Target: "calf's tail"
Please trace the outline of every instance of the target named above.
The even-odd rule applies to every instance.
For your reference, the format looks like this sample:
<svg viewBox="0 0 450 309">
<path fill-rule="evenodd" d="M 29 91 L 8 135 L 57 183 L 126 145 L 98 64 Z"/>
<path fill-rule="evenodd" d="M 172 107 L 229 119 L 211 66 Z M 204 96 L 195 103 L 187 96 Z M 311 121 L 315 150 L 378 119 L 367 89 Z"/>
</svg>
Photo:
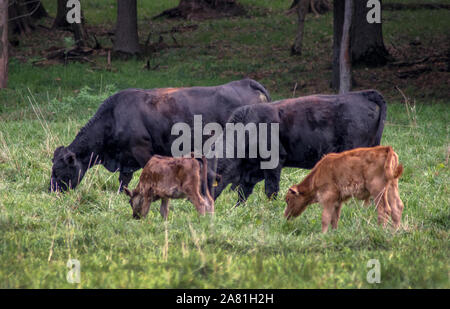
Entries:
<svg viewBox="0 0 450 309">
<path fill-rule="evenodd" d="M 388 151 L 384 166 L 386 179 L 390 181 L 394 179 L 396 179 L 400 177 L 403 172 L 403 165 L 399 164 L 398 155 L 396 154 L 391 146 L 388 146 Z"/>
<path fill-rule="evenodd" d="M 386 207 L 386 211 L 390 214 L 391 212 L 391 208 L 388 201 L 388 192 L 390 184 L 393 180 L 398 178 L 402 175 L 403 171 L 403 165 L 399 164 L 398 155 L 396 154 L 391 146 L 388 146 L 388 151 L 385 162 L 384 167 L 385 172 L 386 184 L 383 195 L 384 201 Z"/>
</svg>

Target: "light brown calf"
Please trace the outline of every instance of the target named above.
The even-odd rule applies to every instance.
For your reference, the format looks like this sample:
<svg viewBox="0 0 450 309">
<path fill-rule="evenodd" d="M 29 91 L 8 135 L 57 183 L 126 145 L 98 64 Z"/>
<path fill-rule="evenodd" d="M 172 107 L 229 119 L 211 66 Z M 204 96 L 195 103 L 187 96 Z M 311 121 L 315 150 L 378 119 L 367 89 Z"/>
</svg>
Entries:
<svg viewBox="0 0 450 309">
<path fill-rule="evenodd" d="M 137 187 L 131 192 L 128 188 L 124 188 L 126 194 L 130 196 L 130 202 L 133 212 L 133 217 L 138 219 L 147 215 L 151 203 L 160 199 L 162 200 L 160 208 L 160 212 L 164 219 L 167 220 L 169 209 L 169 199 L 188 198 L 195 206 L 198 212 L 203 216 L 205 212 L 214 213 L 214 202 L 207 188 L 207 162 L 204 156 L 202 157 L 203 167 L 201 167 L 199 162 L 191 154 L 192 158 L 178 158 L 166 157 L 155 155 L 149 160 L 143 170 Z M 201 195 L 202 181 L 205 195 Z"/>
<path fill-rule="evenodd" d="M 327 232 L 330 221 L 333 229 L 337 229 L 342 203 L 352 197 L 367 201 L 372 196 L 378 212 L 378 223 L 385 226 L 389 215 L 392 217 L 393 225 L 396 230 L 399 226 L 404 206 L 400 198 L 398 188 L 398 180 L 403 171 L 403 167 L 398 161 L 398 156 L 390 146 L 378 146 L 370 148 L 359 148 L 336 154 L 332 153 L 327 155 L 320 160 L 305 179 L 300 184 L 292 186 L 289 190 L 286 197 L 287 206 L 284 214 L 287 219 L 299 216 L 309 204 L 319 203 L 323 206 L 322 221 L 322 232 Z"/>
</svg>

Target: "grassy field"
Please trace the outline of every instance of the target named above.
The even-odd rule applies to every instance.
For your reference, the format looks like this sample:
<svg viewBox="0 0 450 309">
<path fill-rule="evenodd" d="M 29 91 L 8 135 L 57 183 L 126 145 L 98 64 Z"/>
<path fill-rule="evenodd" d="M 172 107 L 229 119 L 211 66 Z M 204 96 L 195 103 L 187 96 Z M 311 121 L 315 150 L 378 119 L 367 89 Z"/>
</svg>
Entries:
<svg viewBox="0 0 450 309">
<path fill-rule="evenodd" d="M 174 86 L 215 85 L 248 76 L 261 81 L 276 99 L 317 92 L 331 93 L 328 83 L 331 72 L 332 15 L 308 16 L 303 57 L 290 57 L 289 48 L 295 34 L 296 18 L 284 14 L 291 1 L 239 1 L 253 12 L 247 17 L 202 22 L 165 20 L 151 21 L 151 17 L 178 3 L 173 0 L 157 4 L 152 1 L 140 1 L 139 26 L 142 42 L 152 28 L 156 35 L 178 25 L 199 25 L 196 30 L 175 34 L 181 48 L 168 48 L 128 61 L 113 60 L 112 71 L 105 70 L 106 57 L 100 54 L 92 59 L 97 63 L 77 63 L 36 66 L 32 61 L 42 59 L 44 49 L 54 45 L 62 45 L 71 34 L 61 31 L 49 37 L 45 30 L 37 30 L 40 34 L 26 38 L 11 56 L 9 89 L 0 91 L 0 288 L 449 288 L 449 243 L 450 205 L 448 160 L 450 141 L 449 74 L 437 67 L 415 79 L 401 79 L 395 76 L 396 69 L 389 66 L 375 69 L 359 68 L 355 69 L 356 89 L 373 88 L 381 90 L 388 102 L 388 114 L 382 144 L 393 146 L 406 168 L 399 185 L 405 207 L 401 229 L 397 232 L 378 227 L 375 209 L 353 200 L 344 205 L 338 230 L 321 235 L 321 206 L 313 205 L 299 218 L 287 223 L 283 217 L 285 193 L 289 186 L 302 180 L 308 171 L 297 169 L 283 169 L 280 200 L 267 201 L 260 182 L 245 207 L 231 209 L 238 195 L 228 190 L 218 198 L 214 217 L 199 217 L 190 203 L 182 200 L 173 201 L 168 221 L 164 222 L 159 214 L 159 204 L 154 204 L 146 220 L 133 220 L 126 195 L 117 194 L 118 176 L 98 166 L 90 170 L 78 189 L 64 194 L 47 194 L 53 150 L 60 145 L 68 145 L 104 99 L 116 91 L 130 87 L 148 88 Z M 449 14 L 447 10 L 385 11 L 384 34 L 387 47 L 399 60 L 416 59 L 431 53 L 444 53 L 448 45 Z M 85 13 L 91 32 L 114 27 L 115 7 L 108 1 L 86 1 Z M 81 283 L 72 285 L 66 281 L 68 259 L 78 259 L 81 264 Z M 381 283 L 372 285 L 367 282 L 368 262 L 377 258 L 381 268 Z M 411 106 L 406 106 L 401 95 L 393 86 L 399 86 L 410 99 Z M 110 41 L 99 33 L 98 38 L 106 48 Z M 156 68 L 150 71 L 142 69 L 147 60 Z M 53 1 L 43 1 L 50 12 L 54 12 Z M 130 187 L 136 186 L 140 173 L 136 173 Z M 172 44 L 170 37 L 163 37 L 167 44 Z M 410 44 L 411 40 L 421 41 L 419 45 Z"/>
</svg>

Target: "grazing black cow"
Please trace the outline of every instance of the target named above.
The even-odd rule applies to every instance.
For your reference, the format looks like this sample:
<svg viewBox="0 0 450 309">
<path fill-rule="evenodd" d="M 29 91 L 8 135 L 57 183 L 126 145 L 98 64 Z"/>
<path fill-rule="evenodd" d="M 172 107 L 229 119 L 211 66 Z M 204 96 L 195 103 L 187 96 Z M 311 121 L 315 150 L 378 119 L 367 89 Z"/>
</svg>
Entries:
<svg viewBox="0 0 450 309">
<path fill-rule="evenodd" d="M 210 159 L 209 166 L 217 165 L 216 172 L 223 177 L 214 191 L 214 200 L 232 182 L 232 189 L 239 185 L 239 203 L 246 200 L 253 190 L 255 184 L 264 179 L 265 183 L 265 193 L 270 198 L 278 194 L 281 171 L 282 167 L 293 167 L 310 169 L 326 154 L 332 152 L 340 152 L 359 147 L 372 147 L 380 144 L 386 116 L 386 103 L 380 93 L 374 90 L 352 92 L 342 95 L 315 95 L 250 106 L 246 106 L 236 109 L 228 122 L 248 124 L 279 123 L 279 163 L 274 169 L 261 169 L 260 164 L 263 160 L 259 155 L 252 160 L 247 156 L 241 159 L 225 158 L 216 158 Z M 246 140 L 235 141 L 235 150 L 238 142 L 245 143 L 247 150 L 249 143 L 256 142 Z"/>
<path fill-rule="evenodd" d="M 96 164 L 102 164 L 108 171 L 113 172 L 119 171 L 120 189 L 127 186 L 136 170 L 143 168 L 152 155 L 171 156 L 171 145 L 176 136 L 171 135 L 172 126 L 178 122 L 187 123 L 192 128 L 194 115 L 202 115 L 203 123 L 216 122 L 223 126 L 233 110 L 244 105 L 271 101 L 269 94 L 263 86 L 251 79 L 237 80 L 224 85 L 212 87 L 166 88 L 146 90 L 140 89 L 128 89 L 119 92 L 106 99 L 86 125 L 81 129 L 72 143 L 67 147 L 58 147 L 54 153 L 51 180 L 49 190 L 53 191 L 61 189 L 75 188 L 80 182 L 88 169 Z"/>
</svg>

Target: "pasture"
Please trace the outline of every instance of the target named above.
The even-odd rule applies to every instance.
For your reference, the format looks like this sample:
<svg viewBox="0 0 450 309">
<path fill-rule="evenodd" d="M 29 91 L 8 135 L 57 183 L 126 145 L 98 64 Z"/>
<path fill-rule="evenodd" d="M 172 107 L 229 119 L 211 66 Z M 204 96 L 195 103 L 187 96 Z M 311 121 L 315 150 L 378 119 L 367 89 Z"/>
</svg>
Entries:
<svg viewBox="0 0 450 309">
<path fill-rule="evenodd" d="M 414 79 L 399 79 L 393 67 L 355 69 L 356 89 L 375 88 L 383 94 L 388 104 L 388 114 L 381 145 L 392 145 L 406 169 L 399 183 L 400 194 L 405 206 L 400 230 L 396 232 L 378 227 L 375 206 L 365 207 L 361 201 L 351 200 L 343 206 L 338 230 L 321 234 L 321 210 L 318 204 L 311 206 L 297 219 L 287 222 L 283 216 L 287 188 L 307 176 L 308 170 L 283 169 L 280 197 L 272 202 L 265 197 L 263 183 L 259 183 L 245 206 L 232 209 L 238 194 L 227 189 L 216 201 L 214 217 L 199 217 L 192 204 L 185 200 L 172 200 L 168 222 L 164 222 L 159 213 L 159 202 L 153 204 L 146 220 L 133 220 L 126 194 L 118 194 L 118 173 L 109 173 L 101 165 L 90 169 L 77 189 L 63 194 L 47 193 L 51 171 L 53 151 L 57 146 L 68 145 L 104 99 L 118 90 L 134 87 L 144 88 L 214 85 L 245 77 L 256 79 L 268 89 L 274 99 L 317 93 L 331 93 L 328 83 L 331 75 L 332 13 L 317 17 L 308 14 L 303 56 L 290 57 L 289 49 L 295 35 L 296 16 L 284 14 L 291 0 L 264 1 L 241 0 L 252 11 L 249 16 L 229 19 L 202 21 L 151 20 L 151 16 L 175 5 L 178 1 L 166 1 L 162 4 L 140 4 L 139 27 L 142 42 L 151 28 L 157 34 L 178 25 L 196 25 L 196 30 L 175 34 L 180 47 L 160 49 L 141 59 L 113 60 L 111 70 L 105 69 L 106 57 L 100 54 L 87 63 L 32 65 L 43 56 L 32 51 L 38 43 L 44 48 L 69 42 L 70 33 L 59 31 L 51 39 L 34 34 L 11 55 L 9 89 L 0 91 L 0 288 L 449 288 L 450 176 L 449 166 L 450 142 L 449 73 L 436 67 Z M 448 32 L 450 21 L 448 10 L 403 10 L 383 12 L 385 45 L 400 59 L 443 52 L 449 47 Z M 85 10 L 89 31 L 113 28 L 116 13 L 105 1 L 88 2 Z M 78 259 L 81 264 L 81 282 L 73 285 L 66 280 L 68 259 Z M 381 282 L 377 284 L 366 282 L 370 259 L 378 259 L 381 269 Z M 135 188 L 140 173 L 136 173 L 129 187 Z M 104 46 L 111 44 L 106 37 L 98 36 Z M 44 1 L 51 14 L 54 1 Z M 405 100 L 394 86 L 398 86 L 410 100 Z M 419 38 L 421 45 L 411 45 L 410 41 Z M 152 69 L 144 69 L 147 58 Z M 163 38 L 172 45 L 171 37 Z"/>
</svg>

